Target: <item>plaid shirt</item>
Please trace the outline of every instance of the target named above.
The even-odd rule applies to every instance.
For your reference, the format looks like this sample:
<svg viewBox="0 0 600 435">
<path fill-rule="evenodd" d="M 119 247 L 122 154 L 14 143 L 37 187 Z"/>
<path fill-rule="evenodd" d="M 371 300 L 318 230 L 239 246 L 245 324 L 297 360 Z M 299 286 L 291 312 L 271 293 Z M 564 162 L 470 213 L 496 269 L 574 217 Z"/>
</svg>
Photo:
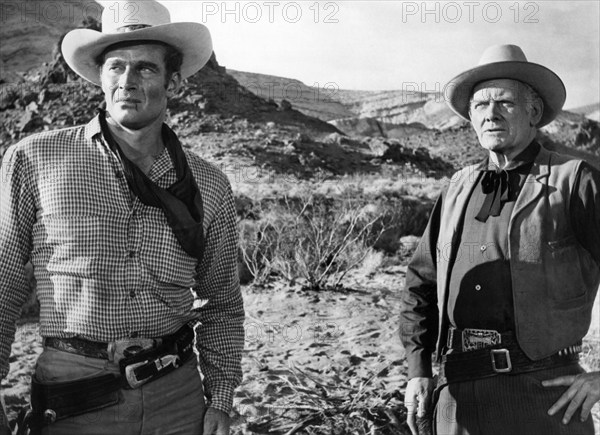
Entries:
<svg viewBox="0 0 600 435">
<path fill-rule="evenodd" d="M 9 371 L 8 357 L 15 332 L 15 322 L 29 291 L 24 266 L 31 259 L 37 281 L 37 295 L 41 304 L 40 331 L 42 336 L 63 337 L 78 336 L 94 341 L 107 342 L 128 337 L 159 337 L 175 332 L 184 324 L 201 322 L 196 329 L 200 368 L 204 376 L 207 397 L 211 398 L 211 407 L 230 412 L 234 390 L 241 381 L 241 356 L 244 339 L 244 312 L 237 271 L 238 236 L 233 196 L 229 182 L 223 173 L 193 153 L 185 153 L 203 198 L 206 247 L 202 263 L 184 252 L 167 223 L 161 209 L 147 206 L 131 195 L 120 161 L 110 150 L 102 137 L 98 119 L 94 118 L 88 125 L 33 135 L 7 150 L 2 163 L 0 198 L 0 365 L 0 375 L 3 379 Z M 148 176 L 164 189 L 177 180 L 169 153 L 165 150 L 155 161 Z"/>
</svg>

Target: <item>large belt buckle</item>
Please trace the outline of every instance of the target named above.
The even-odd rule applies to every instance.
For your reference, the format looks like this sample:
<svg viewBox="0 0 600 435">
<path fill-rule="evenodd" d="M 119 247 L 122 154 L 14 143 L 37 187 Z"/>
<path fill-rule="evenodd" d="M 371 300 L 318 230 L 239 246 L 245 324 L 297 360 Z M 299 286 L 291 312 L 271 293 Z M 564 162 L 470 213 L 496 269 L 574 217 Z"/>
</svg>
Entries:
<svg viewBox="0 0 600 435">
<path fill-rule="evenodd" d="M 142 379 L 138 379 L 135 370 L 139 367 L 150 364 L 154 364 L 158 372 L 172 365 L 175 368 L 179 368 L 180 362 L 178 355 L 165 355 L 165 356 L 157 358 L 153 360 L 146 360 L 141 362 L 130 364 L 125 367 L 125 376 L 128 383 L 131 388 L 134 389 L 138 388 L 151 380 L 153 376 Z"/>
<path fill-rule="evenodd" d="M 504 348 L 500 349 L 492 349 L 491 352 L 492 367 L 495 373 L 508 373 L 512 371 L 512 365 L 510 357 L 510 353 L 508 349 Z M 506 363 L 506 368 L 497 368 L 496 355 L 504 355 Z"/>
<path fill-rule="evenodd" d="M 501 334 L 494 330 L 476 329 L 467 328 L 462 331 L 462 351 L 466 352 L 486 348 L 496 345 L 501 343 Z"/>
<path fill-rule="evenodd" d="M 117 363 L 125 357 L 129 357 L 137 353 L 154 348 L 160 344 L 159 340 L 148 338 L 128 338 L 109 343 L 108 348 L 109 360 L 112 355 L 112 361 Z"/>
</svg>

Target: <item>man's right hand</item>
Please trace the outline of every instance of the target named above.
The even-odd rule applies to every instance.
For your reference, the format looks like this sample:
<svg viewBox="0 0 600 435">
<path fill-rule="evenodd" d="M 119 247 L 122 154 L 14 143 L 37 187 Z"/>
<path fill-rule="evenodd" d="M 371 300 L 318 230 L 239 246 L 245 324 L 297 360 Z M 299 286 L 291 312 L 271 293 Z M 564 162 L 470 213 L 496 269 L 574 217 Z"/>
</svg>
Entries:
<svg viewBox="0 0 600 435">
<path fill-rule="evenodd" d="M 416 377 L 409 380 L 406 389 L 404 403 L 407 409 L 407 423 L 413 435 L 419 435 L 416 421 L 416 417 L 422 418 L 426 415 L 431 414 L 433 410 L 431 409 L 432 405 L 433 391 L 435 388 L 435 382 L 434 378 Z"/>
</svg>

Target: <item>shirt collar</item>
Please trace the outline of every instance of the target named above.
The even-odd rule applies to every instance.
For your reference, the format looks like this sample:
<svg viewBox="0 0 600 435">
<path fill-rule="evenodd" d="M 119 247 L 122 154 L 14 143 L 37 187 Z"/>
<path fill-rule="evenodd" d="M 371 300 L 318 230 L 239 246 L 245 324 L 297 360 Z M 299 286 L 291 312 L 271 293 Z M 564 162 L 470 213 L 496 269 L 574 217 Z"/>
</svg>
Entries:
<svg viewBox="0 0 600 435">
<path fill-rule="evenodd" d="M 174 169 L 174 166 L 169 153 L 165 148 L 153 164 L 148 175 L 152 180 L 156 182 L 160 178 L 168 171 Z M 97 115 L 85 125 L 84 135 L 86 139 L 90 140 L 97 135 L 102 135 L 100 123 L 98 115 Z M 105 143 L 103 139 L 101 143 Z"/>
<path fill-rule="evenodd" d="M 520 153 L 507 164 L 503 169 L 505 171 L 509 171 L 514 170 L 530 163 L 534 162 L 539 152 L 541 147 L 538 142 L 534 140 Z M 491 162 L 488 156 L 481 165 L 482 169 L 493 170 L 498 170 L 498 167 Z"/>
<path fill-rule="evenodd" d="M 156 182 L 165 174 L 170 170 L 174 170 L 174 166 L 168 150 L 165 148 L 154 162 L 149 172 L 148 176 L 151 180 Z"/>
<path fill-rule="evenodd" d="M 98 115 L 97 115 L 85 125 L 84 135 L 86 139 L 92 139 L 96 134 L 100 134 L 101 133 L 101 129 L 98 117 Z"/>
</svg>

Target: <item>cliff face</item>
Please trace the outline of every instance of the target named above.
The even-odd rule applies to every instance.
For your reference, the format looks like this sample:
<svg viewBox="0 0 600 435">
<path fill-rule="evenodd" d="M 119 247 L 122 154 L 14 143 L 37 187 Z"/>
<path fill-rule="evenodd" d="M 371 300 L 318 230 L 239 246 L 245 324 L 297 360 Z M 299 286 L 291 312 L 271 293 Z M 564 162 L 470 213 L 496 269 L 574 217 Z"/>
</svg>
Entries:
<svg viewBox="0 0 600 435">
<path fill-rule="evenodd" d="M 336 99 L 337 89 L 326 89 L 308 86 L 298 80 L 269 75 L 245 72 L 228 69 L 228 73 L 233 77 L 243 86 L 253 93 L 265 99 L 280 102 L 284 100 L 290 103 L 292 107 L 306 114 L 326 121 L 355 116 L 354 112 L 342 102 Z"/>
<path fill-rule="evenodd" d="M 0 0 L 0 22 L 2 23 L 0 33 L 0 57 L 2 64 L 0 71 L 0 80 L 7 82 L 13 82 L 25 72 L 53 59 L 53 51 L 57 41 L 65 32 L 80 26 L 91 17 L 96 21 L 100 19 L 102 8 L 98 3 L 92 0 L 86 0 L 55 2 L 50 2 L 38 0 Z"/>
</svg>

